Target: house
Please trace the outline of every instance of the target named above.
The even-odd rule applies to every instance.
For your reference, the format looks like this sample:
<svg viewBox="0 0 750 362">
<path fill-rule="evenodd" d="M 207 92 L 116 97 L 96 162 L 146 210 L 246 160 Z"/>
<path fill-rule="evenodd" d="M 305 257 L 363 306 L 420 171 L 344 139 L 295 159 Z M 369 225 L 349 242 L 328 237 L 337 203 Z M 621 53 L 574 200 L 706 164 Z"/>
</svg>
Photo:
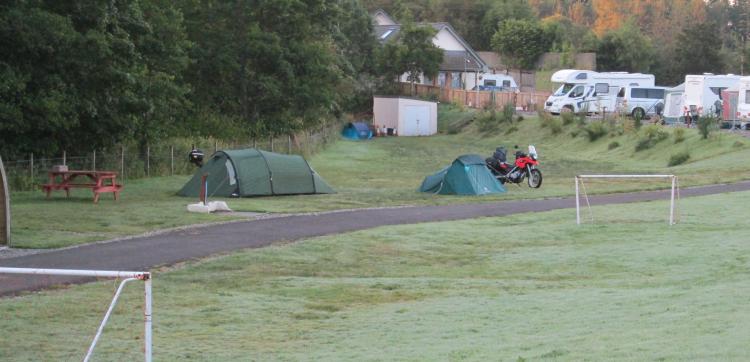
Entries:
<svg viewBox="0 0 750 362">
<path fill-rule="evenodd" d="M 432 42 L 445 53 L 436 79 L 429 79 L 423 76 L 420 83 L 449 88 L 460 88 L 471 90 L 477 84 L 481 74 L 487 71 L 486 64 L 464 39 L 456 32 L 450 24 L 443 22 L 436 23 L 422 23 L 418 25 L 430 26 L 437 30 Z M 375 33 L 380 43 L 397 40 L 401 26 L 382 9 L 378 9 L 372 15 Z M 407 75 L 403 74 L 400 79 L 403 82 L 407 82 Z"/>
</svg>

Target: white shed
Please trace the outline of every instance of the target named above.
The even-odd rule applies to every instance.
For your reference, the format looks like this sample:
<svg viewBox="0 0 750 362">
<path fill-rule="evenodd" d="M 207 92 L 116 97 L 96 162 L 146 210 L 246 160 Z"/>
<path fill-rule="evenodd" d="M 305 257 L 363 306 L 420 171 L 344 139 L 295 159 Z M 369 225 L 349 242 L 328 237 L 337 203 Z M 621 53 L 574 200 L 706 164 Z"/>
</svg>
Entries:
<svg viewBox="0 0 750 362">
<path fill-rule="evenodd" d="M 395 130 L 397 135 L 402 136 L 429 136 L 437 133 L 437 103 L 413 98 L 393 96 L 374 96 L 373 113 L 373 124 L 377 126 Z"/>
</svg>

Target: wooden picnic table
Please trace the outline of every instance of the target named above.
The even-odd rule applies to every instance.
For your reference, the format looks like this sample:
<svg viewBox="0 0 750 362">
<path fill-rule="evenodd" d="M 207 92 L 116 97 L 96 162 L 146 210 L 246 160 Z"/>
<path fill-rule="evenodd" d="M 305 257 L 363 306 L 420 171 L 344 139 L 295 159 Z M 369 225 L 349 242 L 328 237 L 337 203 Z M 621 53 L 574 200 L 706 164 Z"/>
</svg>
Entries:
<svg viewBox="0 0 750 362">
<path fill-rule="evenodd" d="M 49 183 L 42 185 L 42 189 L 46 192 L 48 199 L 52 191 L 63 190 L 66 192 L 66 197 L 70 197 L 70 188 L 88 188 L 92 190 L 94 194 L 94 203 L 98 203 L 100 194 L 110 192 L 114 194 L 114 199 L 118 200 L 120 190 L 124 187 L 116 182 L 117 173 L 112 171 L 95 171 L 71 170 L 67 171 L 48 171 Z"/>
</svg>

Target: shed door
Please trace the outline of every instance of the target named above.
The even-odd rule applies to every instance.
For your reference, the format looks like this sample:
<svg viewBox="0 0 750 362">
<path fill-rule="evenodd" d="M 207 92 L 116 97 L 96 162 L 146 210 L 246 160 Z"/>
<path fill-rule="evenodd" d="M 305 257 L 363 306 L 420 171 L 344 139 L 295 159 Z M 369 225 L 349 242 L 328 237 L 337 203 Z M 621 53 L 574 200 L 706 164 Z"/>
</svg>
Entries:
<svg viewBox="0 0 750 362">
<path fill-rule="evenodd" d="M 404 123 L 405 129 L 403 135 L 409 136 L 428 135 L 430 134 L 430 111 L 429 106 L 405 106 L 405 114 Z"/>
</svg>

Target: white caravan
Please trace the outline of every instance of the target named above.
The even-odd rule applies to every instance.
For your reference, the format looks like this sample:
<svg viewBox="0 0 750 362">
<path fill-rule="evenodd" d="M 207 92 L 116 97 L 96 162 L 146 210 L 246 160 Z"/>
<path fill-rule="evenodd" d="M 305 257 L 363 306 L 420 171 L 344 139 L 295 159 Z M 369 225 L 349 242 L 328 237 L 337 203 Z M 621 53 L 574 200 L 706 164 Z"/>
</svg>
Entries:
<svg viewBox="0 0 750 362">
<path fill-rule="evenodd" d="M 618 72 L 607 72 L 601 73 L 585 70 L 566 69 L 555 72 L 550 79 L 554 83 L 562 83 L 558 90 L 549 97 L 545 103 L 545 109 L 551 113 L 556 114 L 567 111 L 578 112 L 584 111 L 590 113 L 605 111 L 614 111 L 616 107 L 616 99 L 621 87 L 630 86 L 654 87 L 655 83 L 654 75 L 649 74 Z"/>
<path fill-rule="evenodd" d="M 683 108 L 685 84 L 683 83 L 675 87 L 665 90 L 664 105 L 664 110 L 663 115 L 667 123 L 683 122 L 684 120 L 685 113 Z"/>
<path fill-rule="evenodd" d="M 710 73 L 706 73 L 702 75 L 686 75 L 685 80 L 685 93 L 684 112 L 689 112 L 693 116 L 714 115 L 721 116 L 721 91 L 730 87 L 738 85 L 740 80 L 740 76 L 730 74 L 726 75 L 715 75 Z"/>
<path fill-rule="evenodd" d="M 647 115 L 651 116 L 663 111 L 665 94 L 666 87 L 625 86 L 620 88 L 616 102 L 618 111 L 625 114 L 630 115 L 634 118 L 644 119 Z"/>
<path fill-rule="evenodd" d="M 750 129 L 750 77 L 741 77 L 739 84 L 739 90 L 737 108 L 737 117 L 741 123 L 741 128 L 746 129 Z"/>
<path fill-rule="evenodd" d="M 512 76 L 503 74 L 496 74 L 486 73 L 481 75 L 480 80 L 479 90 L 511 91 L 515 91 L 518 87 L 517 84 Z"/>
</svg>

